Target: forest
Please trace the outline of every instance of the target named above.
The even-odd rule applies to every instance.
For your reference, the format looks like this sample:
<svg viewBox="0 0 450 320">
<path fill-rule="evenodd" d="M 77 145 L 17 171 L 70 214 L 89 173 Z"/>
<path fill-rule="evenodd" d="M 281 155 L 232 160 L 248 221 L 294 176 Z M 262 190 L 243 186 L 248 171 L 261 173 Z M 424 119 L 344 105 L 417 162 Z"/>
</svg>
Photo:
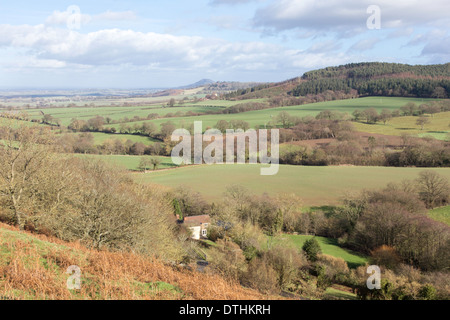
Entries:
<svg viewBox="0 0 450 320">
<path fill-rule="evenodd" d="M 355 90 L 358 97 L 371 96 L 385 96 L 431 98 L 446 98 L 450 96 L 450 64 L 434 65 L 418 65 L 414 66 L 403 64 L 373 62 L 369 63 L 354 63 L 335 67 L 331 67 L 307 72 L 301 77 L 278 83 L 271 83 L 263 84 L 246 89 L 238 90 L 230 93 L 225 97 L 236 99 L 260 97 L 272 98 L 276 96 L 285 95 L 297 97 L 314 96 L 326 93 L 327 91 L 340 92 L 347 96 Z"/>
</svg>

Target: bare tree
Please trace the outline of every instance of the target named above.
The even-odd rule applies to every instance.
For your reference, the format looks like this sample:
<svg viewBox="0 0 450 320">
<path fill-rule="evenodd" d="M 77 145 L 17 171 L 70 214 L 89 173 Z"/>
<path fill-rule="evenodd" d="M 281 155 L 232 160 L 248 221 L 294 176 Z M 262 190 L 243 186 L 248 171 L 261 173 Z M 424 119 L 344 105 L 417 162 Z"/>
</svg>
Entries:
<svg viewBox="0 0 450 320">
<path fill-rule="evenodd" d="M 285 111 L 281 111 L 276 117 L 276 121 L 281 124 L 283 128 L 289 128 L 291 124 L 291 120 L 290 122 L 291 117 L 289 113 Z"/>
<path fill-rule="evenodd" d="M 390 110 L 384 109 L 383 109 L 380 114 L 380 119 L 383 123 L 385 125 L 391 118 L 392 120 L 392 112 Z"/>
<path fill-rule="evenodd" d="M 150 161 L 151 165 L 152 163 L 153 169 L 154 170 L 156 170 L 159 165 L 161 164 L 161 160 L 158 158 L 151 158 Z"/>
<path fill-rule="evenodd" d="M 152 165 L 151 159 L 147 157 L 142 157 L 140 160 L 140 162 L 138 168 L 145 172 L 146 173 L 148 169 L 150 169 Z"/>
<path fill-rule="evenodd" d="M 27 208 L 31 200 L 36 186 L 40 183 L 39 177 L 47 167 L 43 165 L 49 160 L 51 155 L 50 148 L 48 144 L 50 137 L 42 128 L 26 126 L 16 122 L 9 122 L 6 126 L 2 126 L 2 131 L 3 141 L 0 145 L 0 195 L 12 211 L 14 215 L 17 225 L 23 230 L 30 212 Z"/>
<path fill-rule="evenodd" d="M 421 116 L 416 120 L 416 124 L 420 126 L 421 128 L 421 130 L 423 130 L 425 125 L 429 123 L 430 121 L 428 117 L 421 115 L 423 116 Z"/>
<path fill-rule="evenodd" d="M 447 179 L 441 176 L 435 172 L 427 170 L 420 173 L 418 179 L 416 180 L 418 185 L 419 194 L 421 198 L 430 209 L 448 202 L 450 191 L 450 187 Z"/>
</svg>

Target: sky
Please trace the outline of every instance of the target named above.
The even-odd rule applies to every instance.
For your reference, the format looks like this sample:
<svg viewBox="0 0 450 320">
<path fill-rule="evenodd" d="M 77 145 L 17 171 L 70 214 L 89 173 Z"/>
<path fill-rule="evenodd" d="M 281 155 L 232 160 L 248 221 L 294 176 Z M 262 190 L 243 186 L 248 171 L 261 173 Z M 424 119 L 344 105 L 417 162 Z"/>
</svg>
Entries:
<svg viewBox="0 0 450 320">
<path fill-rule="evenodd" d="M 185 85 L 207 78 L 215 81 L 270 82 L 281 81 L 299 76 L 309 70 L 355 62 L 376 61 L 416 64 L 437 64 L 450 62 L 450 1 L 446 0 L 315 0 L 178 0 L 86 1 L 82 0 L 60 1 L 0 1 L 0 88 L 161 88 Z"/>
</svg>

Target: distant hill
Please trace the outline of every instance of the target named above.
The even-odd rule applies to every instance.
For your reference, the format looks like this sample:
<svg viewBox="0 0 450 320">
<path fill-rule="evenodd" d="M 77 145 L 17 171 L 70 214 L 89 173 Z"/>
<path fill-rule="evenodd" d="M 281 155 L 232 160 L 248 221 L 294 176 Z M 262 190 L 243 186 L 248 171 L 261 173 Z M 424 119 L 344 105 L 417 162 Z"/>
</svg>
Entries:
<svg viewBox="0 0 450 320">
<path fill-rule="evenodd" d="M 216 82 L 210 79 L 203 79 L 199 81 L 192 84 L 175 88 L 176 89 L 192 89 L 205 86 Z"/>
<path fill-rule="evenodd" d="M 168 89 L 162 90 L 152 94 L 153 97 L 174 96 L 183 94 L 185 90 L 195 89 L 197 88 L 201 89 L 200 94 L 226 94 L 238 90 L 255 87 L 263 84 L 259 82 L 248 82 L 226 81 L 218 81 L 216 82 L 210 79 L 203 79 L 195 83 L 184 86 Z"/>
<path fill-rule="evenodd" d="M 169 90 L 165 90 L 157 92 L 151 95 L 153 97 L 157 97 L 174 96 L 183 94 L 183 90 L 181 89 L 167 89 Z"/>
<path fill-rule="evenodd" d="M 231 99 L 270 98 L 283 95 L 298 97 L 321 95 L 331 92 L 355 96 L 393 96 L 402 97 L 445 98 L 450 97 L 450 63 L 439 65 L 408 65 L 404 64 L 371 62 L 372 63 L 356 63 L 310 71 L 299 77 L 278 83 L 267 84 L 235 91 L 226 96 Z"/>
<path fill-rule="evenodd" d="M 247 82 L 227 81 L 219 81 L 210 84 L 204 87 L 202 93 L 208 94 L 215 93 L 228 93 L 237 90 L 252 88 L 256 86 L 262 85 L 262 83 L 258 82 Z"/>
<path fill-rule="evenodd" d="M 210 79 L 204 79 L 192 84 L 175 88 L 173 90 L 184 90 L 197 88 L 204 87 L 202 94 L 221 93 L 229 93 L 229 92 L 241 89 L 251 88 L 263 84 L 259 82 L 249 82 L 227 81 L 214 81 Z"/>
</svg>

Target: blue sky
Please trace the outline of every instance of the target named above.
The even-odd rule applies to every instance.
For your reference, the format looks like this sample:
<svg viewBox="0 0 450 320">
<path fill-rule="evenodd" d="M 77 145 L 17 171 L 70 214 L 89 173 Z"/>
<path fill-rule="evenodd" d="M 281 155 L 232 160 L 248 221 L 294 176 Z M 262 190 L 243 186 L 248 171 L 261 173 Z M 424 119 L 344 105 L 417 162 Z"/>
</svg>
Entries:
<svg viewBox="0 0 450 320">
<path fill-rule="evenodd" d="M 81 87 L 108 88 L 144 88 L 177 86 L 192 83 L 204 78 L 220 81 L 280 81 L 302 75 L 306 71 L 323 67 L 363 61 L 379 61 L 415 64 L 450 63 L 450 0 L 396 0 L 242 0 L 142 1 L 15 1 L 0 1 L 0 87 L 56 88 Z M 367 10 L 373 4 L 380 9 L 380 29 L 369 29 L 366 22 L 374 12 Z"/>
</svg>

